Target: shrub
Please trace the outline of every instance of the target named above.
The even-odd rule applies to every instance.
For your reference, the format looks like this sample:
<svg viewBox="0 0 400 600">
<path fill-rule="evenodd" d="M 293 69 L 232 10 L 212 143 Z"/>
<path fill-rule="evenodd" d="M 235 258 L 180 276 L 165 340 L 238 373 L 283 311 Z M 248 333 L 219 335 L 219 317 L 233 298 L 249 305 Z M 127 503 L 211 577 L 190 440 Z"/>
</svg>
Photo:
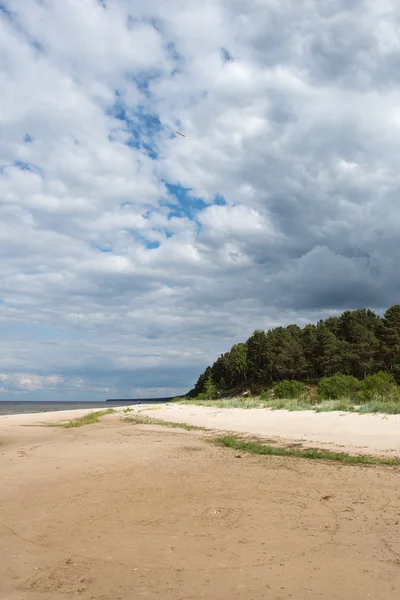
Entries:
<svg viewBox="0 0 400 600">
<path fill-rule="evenodd" d="M 359 382 L 355 377 L 338 373 L 330 377 L 324 377 L 318 382 L 317 391 L 318 397 L 323 400 L 333 400 L 345 397 L 355 397 L 359 388 Z"/>
<path fill-rule="evenodd" d="M 391 399 L 400 401 L 399 389 L 392 374 L 382 371 L 375 374 L 368 375 L 360 384 L 360 394 L 359 394 L 361 401 L 366 402 L 377 399 L 379 397 L 383 399 Z"/>
<path fill-rule="evenodd" d="M 260 392 L 260 400 L 263 401 L 267 401 L 269 400 L 269 396 L 268 391 L 267 391 L 263 389 Z"/>
<path fill-rule="evenodd" d="M 278 399 L 293 399 L 298 398 L 306 393 L 306 389 L 303 383 L 298 381 L 292 380 L 283 380 L 276 385 L 274 389 L 274 397 Z"/>
</svg>

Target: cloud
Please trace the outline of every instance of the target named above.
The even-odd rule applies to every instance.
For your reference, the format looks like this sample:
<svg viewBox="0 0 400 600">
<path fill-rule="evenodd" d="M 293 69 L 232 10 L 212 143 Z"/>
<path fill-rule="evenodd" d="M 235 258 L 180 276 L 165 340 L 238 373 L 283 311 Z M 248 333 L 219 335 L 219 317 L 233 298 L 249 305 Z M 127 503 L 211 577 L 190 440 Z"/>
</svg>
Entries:
<svg viewBox="0 0 400 600">
<path fill-rule="evenodd" d="M 303 6 L 296 2 L 217 0 L 212 2 L 136 0 L 3 1 L 0 10 L 0 203 L 0 377 L 3 398 L 21 391 L 29 398 L 93 399 L 108 396 L 174 394 L 187 390 L 203 368 L 234 342 L 245 339 L 254 329 L 296 322 L 303 324 L 340 311 L 366 305 L 379 311 L 398 301 L 400 289 L 398 235 L 400 224 L 398 158 L 400 124 L 398 78 L 400 9 L 394 1 L 342 0 L 326 3 L 315 0 Z"/>
</svg>

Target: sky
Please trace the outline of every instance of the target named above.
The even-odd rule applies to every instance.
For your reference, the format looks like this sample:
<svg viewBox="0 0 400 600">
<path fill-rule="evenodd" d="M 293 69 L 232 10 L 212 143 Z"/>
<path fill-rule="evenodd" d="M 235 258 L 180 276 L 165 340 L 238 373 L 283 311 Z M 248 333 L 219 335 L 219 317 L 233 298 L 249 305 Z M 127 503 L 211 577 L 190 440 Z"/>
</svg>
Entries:
<svg viewBox="0 0 400 600">
<path fill-rule="evenodd" d="M 301 326 L 353 308 L 370 307 L 379 313 L 400 300 L 400 4 L 393 0 L 71 0 L 0 0 L 0 400 L 98 400 L 108 398 L 169 396 L 187 392 L 207 365 L 256 329 L 296 323 Z"/>
</svg>

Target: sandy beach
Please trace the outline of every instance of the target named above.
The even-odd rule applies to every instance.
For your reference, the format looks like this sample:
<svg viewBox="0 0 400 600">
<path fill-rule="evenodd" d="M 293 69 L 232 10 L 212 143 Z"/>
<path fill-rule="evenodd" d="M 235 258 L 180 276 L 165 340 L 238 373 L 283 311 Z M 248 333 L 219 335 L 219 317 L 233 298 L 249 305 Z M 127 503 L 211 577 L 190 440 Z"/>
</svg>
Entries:
<svg viewBox="0 0 400 600">
<path fill-rule="evenodd" d="M 0 534 L 0 600 L 130 600 L 138 598 L 176 600 L 245 598 L 279 600 L 297 599 L 352 600 L 367 598 L 386 600 L 400 596 L 400 505 L 398 489 L 399 469 L 380 466 L 354 466 L 300 459 L 247 455 L 210 445 L 203 433 L 123 422 L 122 414 L 107 415 L 97 424 L 68 429 L 44 426 L 86 414 L 88 410 L 0 417 Z M 380 455 L 400 455 L 400 418 L 388 416 L 294 413 L 168 405 L 150 409 L 135 406 L 133 410 L 152 417 L 287 441 L 300 440 L 305 444 Z"/>
</svg>

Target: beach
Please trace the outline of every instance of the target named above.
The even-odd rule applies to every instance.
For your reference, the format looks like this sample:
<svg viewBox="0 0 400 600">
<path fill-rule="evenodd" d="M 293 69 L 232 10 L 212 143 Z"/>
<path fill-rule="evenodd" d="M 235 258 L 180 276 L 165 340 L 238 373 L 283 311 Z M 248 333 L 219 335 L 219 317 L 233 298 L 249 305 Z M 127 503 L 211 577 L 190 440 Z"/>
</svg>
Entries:
<svg viewBox="0 0 400 600">
<path fill-rule="evenodd" d="M 131 413 L 118 412 L 102 417 L 99 423 L 76 428 L 51 427 L 56 423 L 88 414 L 89 410 L 0 416 L 0 534 L 0 599 L 5 600 L 129 600 L 138 598 L 174 600 L 246 598 L 280 600 L 330 599 L 353 600 L 368 597 L 381 600 L 400 596 L 400 507 L 398 491 L 399 468 L 380 466 L 359 466 L 284 457 L 265 457 L 231 451 L 211 444 L 207 432 L 129 423 L 123 417 L 137 414 L 169 421 L 282 441 L 381 456 L 400 456 L 399 417 L 329 413 L 289 413 L 282 411 L 219 409 L 171 404 L 151 408 L 134 406 Z"/>
</svg>

